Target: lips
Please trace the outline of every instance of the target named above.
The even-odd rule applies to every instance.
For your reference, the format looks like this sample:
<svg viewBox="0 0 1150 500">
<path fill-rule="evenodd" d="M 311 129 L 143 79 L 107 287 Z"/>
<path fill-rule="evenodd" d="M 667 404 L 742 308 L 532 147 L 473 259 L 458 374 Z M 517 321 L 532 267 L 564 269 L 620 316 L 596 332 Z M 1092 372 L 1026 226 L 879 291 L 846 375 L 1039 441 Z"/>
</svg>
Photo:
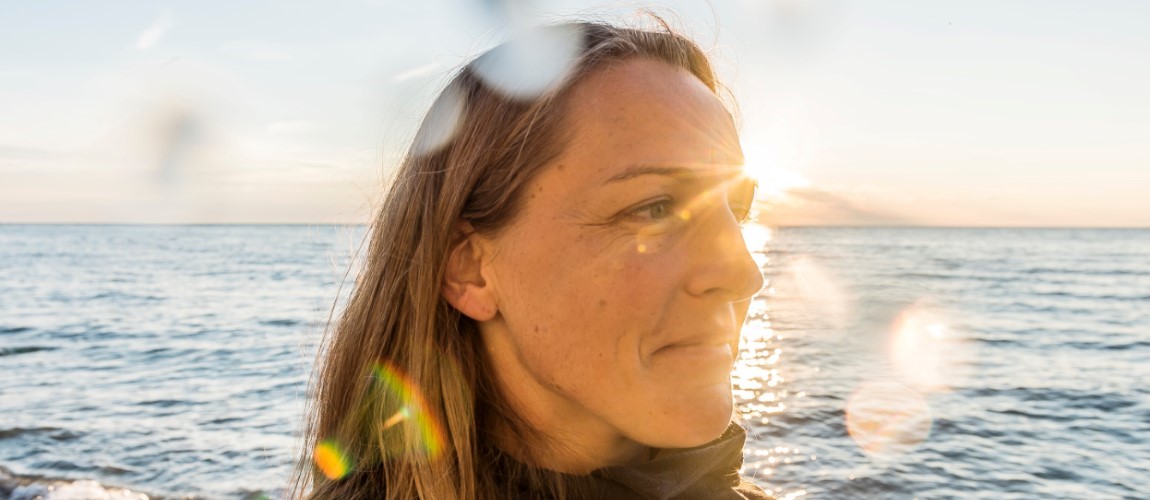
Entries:
<svg viewBox="0 0 1150 500">
<path fill-rule="evenodd" d="M 658 372 L 664 372 L 682 377 L 684 381 L 693 381 L 716 382 L 728 379 L 734 361 L 736 344 L 727 337 L 707 337 L 687 340 L 666 345 L 653 352 L 649 359 L 649 367 Z"/>
<path fill-rule="evenodd" d="M 733 348 L 737 348 L 739 336 L 721 335 L 712 335 L 698 335 L 669 342 L 655 350 L 653 354 L 658 354 L 665 351 L 671 351 L 687 349 L 689 350 L 698 349 L 709 347 L 722 346 Z"/>
</svg>

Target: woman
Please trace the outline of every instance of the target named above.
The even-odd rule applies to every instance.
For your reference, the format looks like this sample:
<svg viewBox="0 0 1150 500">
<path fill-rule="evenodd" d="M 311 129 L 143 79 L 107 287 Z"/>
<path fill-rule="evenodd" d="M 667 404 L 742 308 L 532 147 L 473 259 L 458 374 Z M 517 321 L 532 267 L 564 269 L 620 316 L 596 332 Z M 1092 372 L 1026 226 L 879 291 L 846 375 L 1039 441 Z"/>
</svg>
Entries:
<svg viewBox="0 0 1150 500">
<path fill-rule="evenodd" d="M 426 118 L 373 227 L 367 257 L 348 304 L 320 355 L 308 440 L 316 466 L 302 467 L 295 494 L 321 498 L 767 498 L 763 492 L 738 476 L 745 433 L 732 422 L 731 370 L 749 301 L 762 285 L 762 276 L 744 246 L 739 225 L 750 209 L 754 187 L 741 173 L 742 154 L 730 115 L 717 96 L 719 87 L 706 56 L 692 42 L 667 30 L 654 32 L 590 23 L 572 23 L 546 29 L 577 34 L 578 47 L 558 82 L 528 96 L 489 71 L 508 48 L 504 45 L 468 64 L 447 87 Z"/>
</svg>

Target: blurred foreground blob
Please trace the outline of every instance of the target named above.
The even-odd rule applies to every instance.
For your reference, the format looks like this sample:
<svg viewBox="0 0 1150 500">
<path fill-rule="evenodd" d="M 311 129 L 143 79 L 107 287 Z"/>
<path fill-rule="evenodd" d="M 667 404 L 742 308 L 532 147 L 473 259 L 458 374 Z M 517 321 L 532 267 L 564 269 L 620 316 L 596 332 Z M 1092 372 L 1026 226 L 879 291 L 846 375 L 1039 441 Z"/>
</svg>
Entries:
<svg viewBox="0 0 1150 500">
<path fill-rule="evenodd" d="M 536 98 L 557 87 L 565 80 L 574 65 L 581 50 L 583 35 L 578 26 L 558 26 L 532 27 L 513 26 L 513 38 L 480 57 L 473 64 L 476 73 L 484 82 L 509 98 L 528 100 Z"/>
<path fill-rule="evenodd" d="M 915 391 L 901 384 L 885 382 L 873 382 L 861 385 L 849 398 L 846 409 L 846 421 L 848 433 L 868 455 L 878 458 L 887 458 L 903 454 L 927 439 L 932 426 L 932 419 L 929 408 L 924 398 Z"/>
<path fill-rule="evenodd" d="M 443 426 L 430 412 L 418 387 L 398 368 L 386 362 L 378 362 L 373 367 L 373 390 L 375 395 L 388 411 L 388 416 L 381 424 L 379 431 L 384 432 L 398 426 L 406 433 L 412 433 L 416 438 L 420 451 L 431 458 L 437 457 L 443 450 L 445 442 L 445 432 Z M 395 455 L 403 452 L 402 441 L 385 441 L 385 443 L 394 443 L 401 448 L 384 450 L 388 455 Z"/>
<path fill-rule="evenodd" d="M 315 449 L 313 456 L 317 466 L 324 475 L 328 478 L 334 480 L 342 479 L 350 470 L 350 461 L 347 455 L 337 443 L 331 440 L 327 440 L 318 444 Z"/>
<path fill-rule="evenodd" d="M 577 60 L 583 43 L 583 33 L 575 26 L 531 26 L 515 23 L 510 25 L 513 38 L 481 56 L 470 65 L 477 77 L 494 90 L 507 98 L 528 101 L 539 97 L 563 84 Z M 427 155 L 437 151 L 451 142 L 465 119 L 466 101 L 465 93 L 455 85 L 449 85 L 439 96 L 433 104 L 412 145 L 414 155 Z"/>
<path fill-rule="evenodd" d="M 156 179 L 161 183 L 168 186 L 177 186 L 185 181 L 192 163 L 199 152 L 197 150 L 200 146 L 203 126 L 200 119 L 188 106 L 174 105 L 160 114 L 155 140 L 156 156 Z"/>
<path fill-rule="evenodd" d="M 451 85 L 440 94 L 432 105 L 417 134 L 412 145 L 413 154 L 417 156 L 427 155 L 437 151 L 451 142 L 464 119 L 465 105 L 463 93 L 457 86 Z"/>
</svg>

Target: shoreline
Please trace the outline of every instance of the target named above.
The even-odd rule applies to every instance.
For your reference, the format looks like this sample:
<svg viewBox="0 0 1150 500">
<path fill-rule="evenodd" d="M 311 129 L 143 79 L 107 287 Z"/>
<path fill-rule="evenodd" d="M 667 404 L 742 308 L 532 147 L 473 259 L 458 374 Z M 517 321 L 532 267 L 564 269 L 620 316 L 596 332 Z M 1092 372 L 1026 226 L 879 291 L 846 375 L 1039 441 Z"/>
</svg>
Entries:
<svg viewBox="0 0 1150 500">
<path fill-rule="evenodd" d="M 92 479 L 76 479 L 44 476 L 37 474 L 19 474 L 0 464 L 0 500 L 29 500 L 39 498 L 50 500 L 54 498 L 97 498 L 111 500 L 162 500 L 166 497 L 146 493 L 128 488 L 105 484 Z"/>
</svg>

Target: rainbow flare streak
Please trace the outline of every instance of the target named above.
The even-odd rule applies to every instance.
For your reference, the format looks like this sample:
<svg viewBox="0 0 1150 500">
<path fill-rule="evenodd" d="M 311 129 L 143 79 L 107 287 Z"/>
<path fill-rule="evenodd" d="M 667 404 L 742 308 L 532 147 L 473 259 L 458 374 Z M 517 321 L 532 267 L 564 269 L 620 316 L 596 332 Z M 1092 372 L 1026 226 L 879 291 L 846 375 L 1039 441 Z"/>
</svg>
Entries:
<svg viewBox="0 0 1150 500">
<path fill-rule="evenodd" d="M 314 461 L 322 473 L 330 479 L 335 480 L 343 478 L 350 470 L 350 463 L 345 454 L 337 443 L 331 440 L 326 440 L 319 443 L 314 450 Z"/>
<path fill-rule="evenodd" d="M 387 362 L 379 362 L 374 365 L 372 371 L 383 392 L 383 397 L 400 401 L 400 410 L 385 422 L 385 428 L 404 422 L 414 425 L 424 450 L 433 459 L 443 450 L 445 441 L 445 431 L 440 422 L 427 410 L 427 406 L 417 386 L 399 369 Z"/>
</svg>

